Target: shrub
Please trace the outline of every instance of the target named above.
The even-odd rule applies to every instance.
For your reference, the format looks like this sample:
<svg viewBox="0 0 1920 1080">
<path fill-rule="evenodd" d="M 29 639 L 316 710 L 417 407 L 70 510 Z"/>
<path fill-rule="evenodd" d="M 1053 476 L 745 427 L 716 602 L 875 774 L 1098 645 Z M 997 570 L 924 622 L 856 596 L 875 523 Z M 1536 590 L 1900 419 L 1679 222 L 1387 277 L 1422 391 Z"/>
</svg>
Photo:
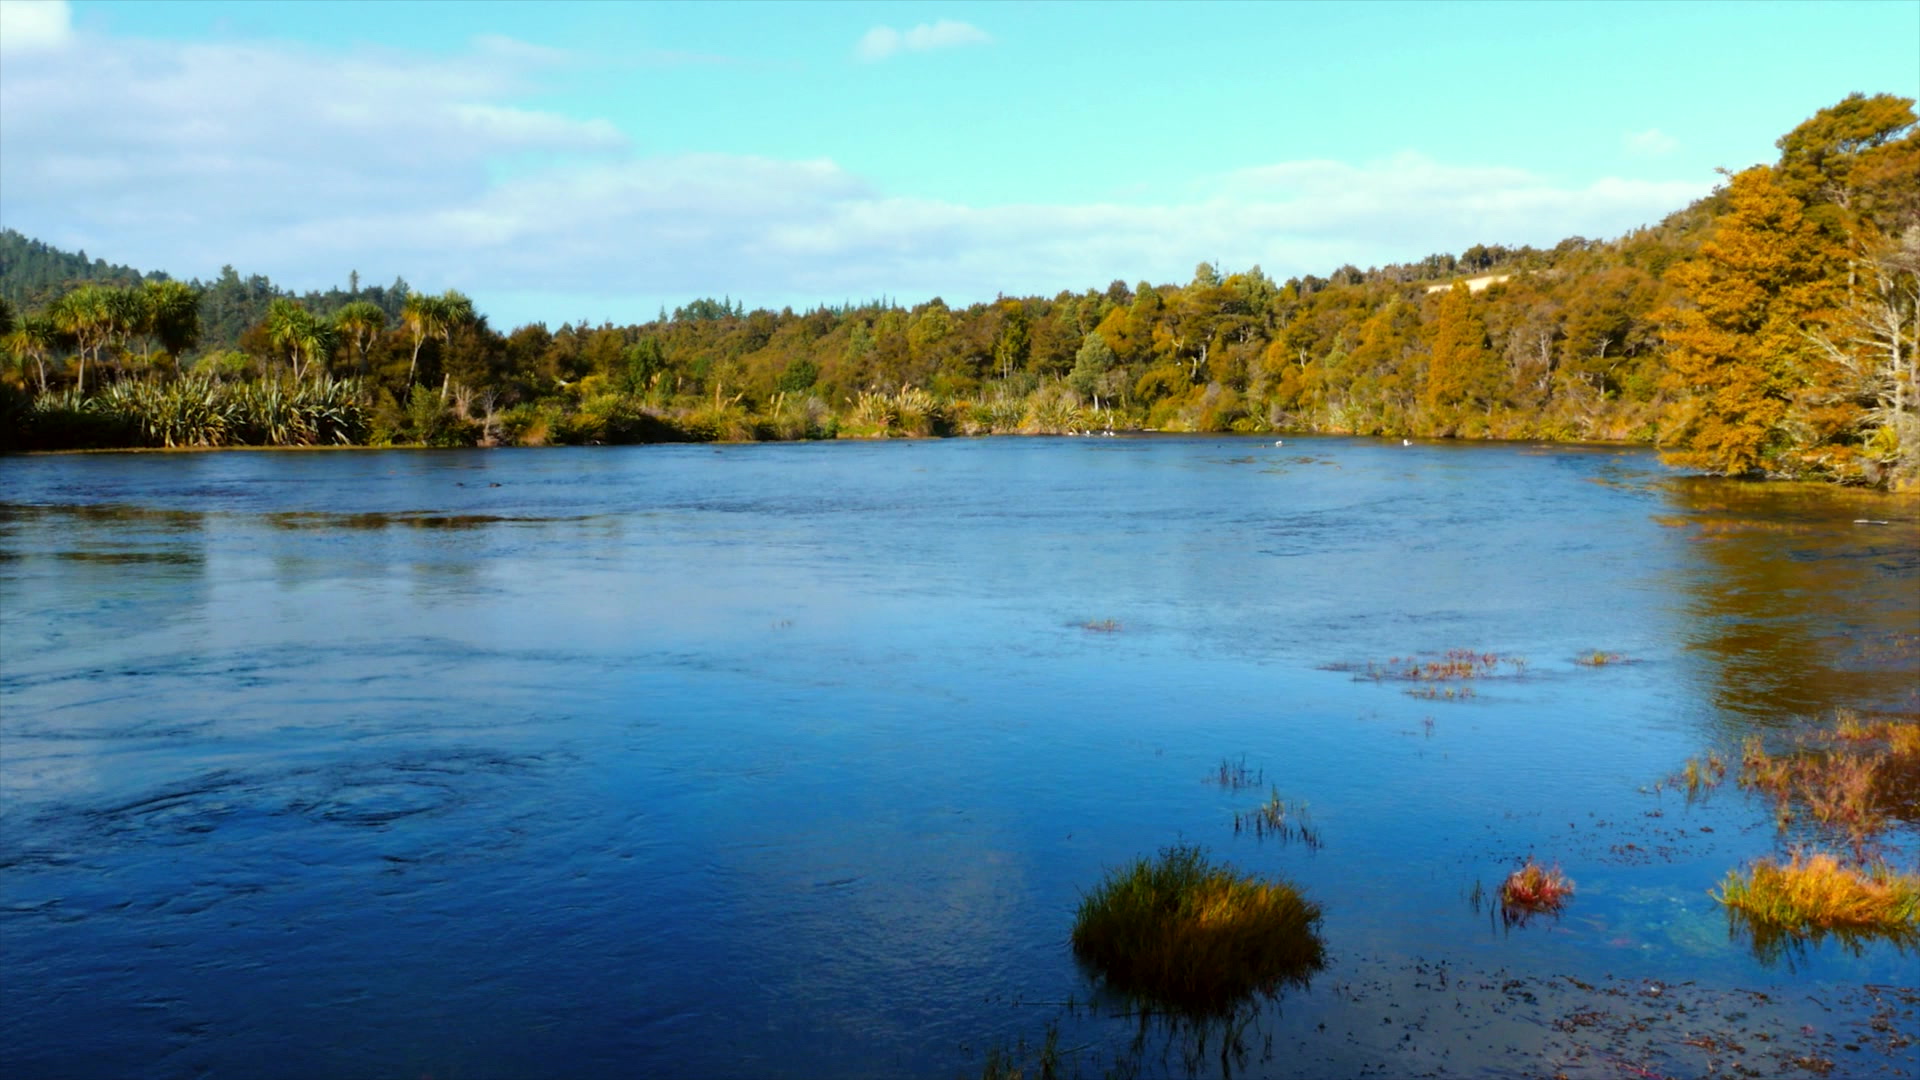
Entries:
<svg viewBox="0 0 1920 1080">
<path fill-rule="evenodd" d="M 1287 883 L 1243 876 L 1228 865 L 1212 863 L 1201 847 L 1175 846 L 1164 849 L 1156 860 L 1143 859 L 1111 873 L 1081 904 L 1071 936 L 1076 957 L 1101 975 L 1109 988 L 1151 1006 L 1197 1016 L 1226 1014 L 1255 994 L 1276 995 L 1286 984 L 1304 985 L 1312 973 L 1324 966 L 1324 946 L 1317 932 L 1322 910 Z"/>
</svg>

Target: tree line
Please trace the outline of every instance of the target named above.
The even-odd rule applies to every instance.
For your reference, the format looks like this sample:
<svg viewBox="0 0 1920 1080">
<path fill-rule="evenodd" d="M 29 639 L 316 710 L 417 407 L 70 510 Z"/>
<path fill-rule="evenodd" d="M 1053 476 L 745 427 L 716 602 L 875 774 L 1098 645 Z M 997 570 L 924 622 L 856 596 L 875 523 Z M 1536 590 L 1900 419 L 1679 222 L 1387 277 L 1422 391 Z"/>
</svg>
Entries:
<svg viewBox="0 0 1920 1080">
<path fill-rule="evenodd" d="M 320 397 L 358 409 L 359 421 L 292 429 L 375 443 L 518 444 L 1080 431 L 1107 428 L 1208 432 L 1303 431 L 1441 437 L 1657 442 L 1677 464 L 1719 474 L 1788 476 L 1887 486 L 1920 484 L 1915 343 L 1920 333 L 1920 140 L 1911 98 L 1854 94 L 1783 135 L 1778 161 L 1730 174 L 1714 193 L 1652 225 L 1609 240 L 1568 239 L 1551 248 L 1484 246 L 1409 263 L 1274 281 L 1257 266 L 1233 273 L 1203 262 L 1185 284 L 1137 283 L 956 306 L 936 298 L 908 307 L 887 299 L 794 311 L 749 310 L 733 299 L 700 299 L 641 325 L 530 324 L 500 333 L 462 293 L 418 294 L 404 283 L 293 296 L 226 268 L 215 283 L 183 283 L 62 255 L 16 234 L 0 235 L 0 297 L 12 446 L 45 447 L 130 440 L 217 446 L 273 425 L 221 422 L 141 421 L 167 395 L 206 403 L 237 384 L 335 385 Z M 44 267 L 58 257 L 90 268 L 89 278 L 56 290 Z"/>
</svg>

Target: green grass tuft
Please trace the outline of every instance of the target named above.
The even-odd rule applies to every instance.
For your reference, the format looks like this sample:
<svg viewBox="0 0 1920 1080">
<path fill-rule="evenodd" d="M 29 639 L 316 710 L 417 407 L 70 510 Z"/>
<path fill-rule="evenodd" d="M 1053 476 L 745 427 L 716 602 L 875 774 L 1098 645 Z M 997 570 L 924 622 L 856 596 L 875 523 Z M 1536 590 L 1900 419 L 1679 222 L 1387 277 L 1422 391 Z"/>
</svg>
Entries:
<svg viewBox="0 0 1920 1080">
<path fill-rule="evenodd" d="M 1076 957 L 1103 976 L 1109 988 L 1149 1006 L 1191 1016 L 1223 1015 L 1257 994 L 1275 995 L 1287 984 L 1302 984 L 1324 965 L 1324 946 L 1317 932 L 1322 910 L 1287 883 L 1244 876 L 1228 865 L 1213 863 L 1201 847 L 1176 846 L 1163 849 L 1156 860 L 1141 859 L 1114 872 L 1081 903 L 1071 938 Z"/>
</svg>

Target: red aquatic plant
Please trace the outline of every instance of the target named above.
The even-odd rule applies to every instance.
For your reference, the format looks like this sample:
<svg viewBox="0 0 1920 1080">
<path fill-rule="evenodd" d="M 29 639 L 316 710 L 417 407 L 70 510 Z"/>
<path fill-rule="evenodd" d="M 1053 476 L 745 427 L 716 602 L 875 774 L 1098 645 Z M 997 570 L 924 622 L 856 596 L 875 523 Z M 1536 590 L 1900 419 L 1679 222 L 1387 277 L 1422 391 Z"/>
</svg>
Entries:
<svg viewBox="0 0 1920 1080">
<path fill-rule="evenodd" d="M 1511 910 L 1527 913 L 1543 911 L 1557 911 L 1574 892 L 1574 884 L 1556 865 L 1548 868 L 1529 856 L 1521 866 L 1510 874 L 1502 885 L 1500 893 L 1503 905 Z"/>
</svg>

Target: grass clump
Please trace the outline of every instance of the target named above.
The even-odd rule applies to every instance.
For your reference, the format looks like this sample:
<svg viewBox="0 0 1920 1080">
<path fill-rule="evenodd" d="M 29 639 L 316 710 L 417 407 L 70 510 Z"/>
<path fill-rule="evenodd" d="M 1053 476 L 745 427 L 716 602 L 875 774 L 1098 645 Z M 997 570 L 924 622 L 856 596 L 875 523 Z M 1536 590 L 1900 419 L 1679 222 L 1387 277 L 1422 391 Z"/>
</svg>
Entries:
<svg viewBox="0 0 1920 1080">
<path fill-rule="evenodd" d="M 1920 933 L 1920 875 L 1897 874 L 1882 863 L 1862 868 L 1847 865 L 1830 853 L 1794 851 L 1786 863 L 1771 859 L 1758 860 L 1746 873 L 1732 872 L 1714 898 L 1762 931 L 1771 930 L 1801 936 L 1822 931 L 1868 931 L 1908 938 Z"/>
<path fill-rule="evenodd" d="M 1142 859 L 1114 871 L 1082 901 L 1071 936 L 1075 956 L 1102 976 L 1109 988 L 1146 1004 L 1186 1015 L 1221 1015 L 1257 994 L 1276 995 L 1287 983 L 1302 984 L 1324 965 L 1324 946 L 1317 932 L 1322 910 L 1287 883 L 1244 876 L 1228 865 L 1213 863 L 1201 847 L 1175 846 L 1163 849 L 1156 860 Z"/>
<path fill-rule="evenodd" d="M 1759 736 L 1750 736 L 1743 747 L 1739 782 L 1743 788 L 1760 793 L 1773 802 L 1777 826 L 1784 831 L 1797 816 L 1803 816 L 1822 827 L 1847 838 L 1857 856 L 1864 856 L 1876 835 L 1887 828 L 1896 814 L 1910 818 L 1917 812 L 1916 779 L 1920 779 L 1920 724 L 1884 722 L 1871 725 L 1843 721 L 1827 745 L 1804 745 L 1785 753 L 1770 753 Z"/>
<path fill-rule="evenodd" d="M 1121 623 L 1117 620 L 1109 618 L 1102 620 L 1089 620 L 1082 623 L 1082 628 L 1088 631 L 1102 633 L 1115 633 L 1121 629 Z"/>
<path fill-rule="evenodd" d="M 1510 921 L 1522 921 L 1531 915 L 1543 912 L 1557 913 L 1574 891 L 1574 883 L 1556 866 L 1548 867 L 1530 857 L 1506 878 L 1500 889 L 1502 905 Z"/>
</svg>

